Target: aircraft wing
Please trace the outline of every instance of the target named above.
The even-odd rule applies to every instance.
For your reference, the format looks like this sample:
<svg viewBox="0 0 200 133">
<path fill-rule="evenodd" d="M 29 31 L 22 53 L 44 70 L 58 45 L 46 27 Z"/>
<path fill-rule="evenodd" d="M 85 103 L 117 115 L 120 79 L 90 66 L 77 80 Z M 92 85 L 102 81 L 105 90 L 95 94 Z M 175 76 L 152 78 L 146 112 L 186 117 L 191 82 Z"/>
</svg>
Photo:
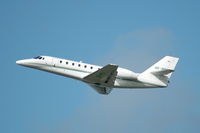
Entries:
<svg viewBox="0 0 200 133">
<path fill-rule="evenodd" d="M 112 88 L 102 87 L 95 85 L 88 84 L 91 86 L 91 87 L 99 93 L 102 94 L 109 94 L 112 90 Z"/>
<path fill-rule="evenodd" d="M 113 65 L 109 64 L 100 69 L 94 72 L 83 78 L 83 81 L 87 82 L 87 83 L 95 85 L 100 86 L 112 87 L 116 78 L 117 72 L 118 65 L 117 67 L 117 65 Z"/>
</svg>

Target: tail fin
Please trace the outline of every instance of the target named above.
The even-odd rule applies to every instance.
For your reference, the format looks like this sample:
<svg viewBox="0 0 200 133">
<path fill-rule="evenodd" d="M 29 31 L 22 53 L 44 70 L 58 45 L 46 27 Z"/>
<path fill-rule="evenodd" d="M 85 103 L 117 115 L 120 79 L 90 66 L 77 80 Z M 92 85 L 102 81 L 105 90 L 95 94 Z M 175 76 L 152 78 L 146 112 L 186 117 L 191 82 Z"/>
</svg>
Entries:
<svg viewBox="0 0 200 133">
<path fill-rule="evenodd" d="M 169 81 L 169 79 L 174 71 L 177 63 L 179 59 L 180 58 L 168 56 L 166 56 L 152 66 L 139 75 L 138 80 L 144 82 L 159 86 L 163 86 L 163 87 L 167 86 L 167 85 Z"/>
</svg>

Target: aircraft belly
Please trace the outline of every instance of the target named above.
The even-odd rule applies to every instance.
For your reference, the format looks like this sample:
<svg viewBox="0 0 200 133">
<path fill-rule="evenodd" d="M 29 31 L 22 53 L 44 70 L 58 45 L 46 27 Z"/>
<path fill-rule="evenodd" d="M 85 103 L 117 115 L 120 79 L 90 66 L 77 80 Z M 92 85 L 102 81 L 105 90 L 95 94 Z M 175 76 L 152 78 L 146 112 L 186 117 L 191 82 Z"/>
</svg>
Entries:
<svg viewBox="0 0 200 133">
<path fill-rule="evenodd" d="M 116 79 L 115 81 L 114 88 L 152 88 L 152 86 L 148 84 L 146 84 L 136 81 L 130 80 Z"/>
</svg>

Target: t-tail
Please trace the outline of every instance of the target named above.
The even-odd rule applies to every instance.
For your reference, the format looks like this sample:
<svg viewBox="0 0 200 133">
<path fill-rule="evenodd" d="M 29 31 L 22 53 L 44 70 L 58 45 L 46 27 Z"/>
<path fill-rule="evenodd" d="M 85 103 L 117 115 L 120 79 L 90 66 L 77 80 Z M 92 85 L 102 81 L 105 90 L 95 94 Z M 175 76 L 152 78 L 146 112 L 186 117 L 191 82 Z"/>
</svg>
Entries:
<svg viewBox="0 0 200 133">
<path fill-rule="evenodd" d="M 176 65 L 179 59 L 180 58 L 168 56 L 166 56 L 152 66 L 146 70 L 138 76 L 138 81 L 144 82 L 145 83 L 150 84 L 154 86 L 161 87 L 167 87 L 167 86 L 169 82 L 169 78 L 170 78 L 172 74 L 175 70 Z"/>
</svg>

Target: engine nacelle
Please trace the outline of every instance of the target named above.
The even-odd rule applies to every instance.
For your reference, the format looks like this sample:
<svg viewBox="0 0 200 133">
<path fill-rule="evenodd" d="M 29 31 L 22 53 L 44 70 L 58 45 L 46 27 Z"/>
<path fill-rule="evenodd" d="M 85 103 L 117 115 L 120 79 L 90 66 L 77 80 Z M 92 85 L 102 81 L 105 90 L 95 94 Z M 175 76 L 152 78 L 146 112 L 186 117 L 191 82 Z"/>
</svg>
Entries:
<svg viewBox="0 0 200 133">
<path fill-rule="evenodd" d="M 137 73 L 135 73 L 127 69 L 119 68 L 117 70 L 117 73 L 118 71 L 117 76 L 118 78 L 123 79 L 136 80 L 139 74 Z"/>
</svg>

